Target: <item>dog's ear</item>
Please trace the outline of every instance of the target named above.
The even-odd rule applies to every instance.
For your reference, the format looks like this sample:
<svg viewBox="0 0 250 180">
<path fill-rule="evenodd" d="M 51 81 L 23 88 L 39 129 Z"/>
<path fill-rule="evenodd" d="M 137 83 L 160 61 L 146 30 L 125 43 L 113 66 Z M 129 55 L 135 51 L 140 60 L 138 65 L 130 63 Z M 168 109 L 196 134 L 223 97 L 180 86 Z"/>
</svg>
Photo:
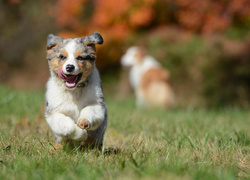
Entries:
<svg viewBox="0 0 250 180">
<path fill-rule="evenodd" d="M 46 57 L 49 61 L 55 57 L 55 53 L 57 49 L 57 48 L 61 43 L 63 40 L 64 39 L 58 36 L 52 35 L 54 34 L 49 34 L 47 40 L 47 55 Z"/>
<path fill-rule="evenodd" d="M 63 40 L 64 39 L 58 36 L 52 35 L 54 34 L 49 34 L 47 40 L 47 50 L 49 50 L 53 48 L 54 47 L 55 47 L 60 44 Z"/>
<path fill-rule="evenodd" d="M 82 43 L 86 44 L 87 45 L 99 44 L 99 45 L 103 44 L 103 39 L 100 33 L 96 32 L 95 32 L 89 36 L 85 36 L 81 38 Z"/>
</svg>

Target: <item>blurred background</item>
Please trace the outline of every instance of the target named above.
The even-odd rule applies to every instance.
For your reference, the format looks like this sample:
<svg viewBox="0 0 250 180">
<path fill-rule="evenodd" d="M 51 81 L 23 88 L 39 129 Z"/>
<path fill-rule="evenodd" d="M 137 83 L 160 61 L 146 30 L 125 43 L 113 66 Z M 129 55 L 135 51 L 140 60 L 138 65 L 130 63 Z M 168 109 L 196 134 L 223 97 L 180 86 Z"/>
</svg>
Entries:
<svg viewBox="0 0 250 180">
<path fill-rule="evenodd" d="M 232 106 L 249 107 L 250 103 L 250 9 L 249 0 L 204 0 L 200 1 L 192 0 L 78 0 L 72 1 L 64 0 L 0 0 L 0 84 L 23 89 L 39 89 L 44 90 L 49 73 L 46 57 L 46 45 L 47 35 L 51 33 L 67 38 L 89 35 L 96 31 L 101 33 L 104 39 L 104 44 L 98 47 L 97 65 L 103 81 L 104 93 L 120 100 L 129 97 L 134 97 L 128 82 L 128 70 L 122 69 L 120 65 L 120 57 L 128 47 L 136 45 L 142 46 L 166 68 L 171 72 L 171 82 L 175 91 L 178 105 L 183 106 L 194 105 L 211 107 L 224 106 Z"/>
</svg>

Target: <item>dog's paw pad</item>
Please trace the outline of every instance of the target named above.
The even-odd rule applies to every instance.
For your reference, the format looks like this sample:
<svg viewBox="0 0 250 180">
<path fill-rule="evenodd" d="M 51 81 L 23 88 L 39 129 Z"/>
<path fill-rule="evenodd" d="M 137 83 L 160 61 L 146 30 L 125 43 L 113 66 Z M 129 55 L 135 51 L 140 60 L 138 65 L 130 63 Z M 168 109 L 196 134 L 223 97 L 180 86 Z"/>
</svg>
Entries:
<svg viewBox="0 0 250 180">
<path fill-rule="evenodd" d="M 77 123 L 78 127 L 79 127 L 83 129 L 88 129 L 90 125 L 88 120 L 84 118 L 84 119 L 77 120 L 79 121 Z"/>
</svg>

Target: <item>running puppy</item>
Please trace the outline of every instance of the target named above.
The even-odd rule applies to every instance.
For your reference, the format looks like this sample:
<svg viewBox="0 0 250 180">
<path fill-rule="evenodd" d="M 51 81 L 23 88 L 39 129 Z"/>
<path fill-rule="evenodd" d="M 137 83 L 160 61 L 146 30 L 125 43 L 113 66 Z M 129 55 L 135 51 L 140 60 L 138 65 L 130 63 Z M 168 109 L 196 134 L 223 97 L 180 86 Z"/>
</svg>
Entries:
<svg viewBox="0 0 250 180">
<path fill-rule="evenodd" d="M 66 39 L 50 34 L 47 40 L 47 58 L 51 76 L 47 83 L 45 116 L 48 124 L 52 130 L 55 136 L 56 142 L 69 141 L 76 141 L 83 145 L 89 146 L 102 147 L 104 133 L 107 125 L 107 110 L 102 89 L 101 82 L 98 71 L 95 65 L 96 55 L 96 44 L 103 44 L 103 40 L 100 34 L 95 32 L 89 36 L 85 36 L 80 38 L 70 39 Z"/>
<path fill-rule="evenodd" d="M 142 48 L 136 47 L 130 47 L 127 51 L 121 58 L 121 62 L 122 66 L 127 66 L 131 68 L 129 75 L 130 83 L 132 87 L 135 91 L 136 99 L 137 106 L 152 107 L 163 107 L 172 106 L 175 102 L 174 98 L 174 94 L 172 89 L 169 83 L 169 72 L 161 67 L 160 63 L 152 57 L 148 55 L 147 56 L 145 52 Z"/>
</svg>

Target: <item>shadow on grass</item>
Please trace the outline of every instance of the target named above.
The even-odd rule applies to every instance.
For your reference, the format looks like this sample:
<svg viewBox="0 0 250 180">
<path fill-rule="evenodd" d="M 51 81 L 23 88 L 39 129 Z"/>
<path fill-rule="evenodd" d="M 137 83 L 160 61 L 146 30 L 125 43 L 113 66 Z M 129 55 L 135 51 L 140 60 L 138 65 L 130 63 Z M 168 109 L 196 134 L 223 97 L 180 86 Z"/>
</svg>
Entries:
<svg viewBox="0 0 250 180">
<path fill-rule="evenodd" d="M 80 144 L 76 142 L 70 141 L 63 143 L 63 150 L 68 153 L 83 152 L 89 153 L 90 152 L 98 154 L 96 155 L 101 155 L 101 154 L 105 156 L 114 155 L 118 155 L 121 151 L 122 150 L 118 147 L 106 147 L 102 145 L 93 144 L 83 145 Z"/>
</svg>

